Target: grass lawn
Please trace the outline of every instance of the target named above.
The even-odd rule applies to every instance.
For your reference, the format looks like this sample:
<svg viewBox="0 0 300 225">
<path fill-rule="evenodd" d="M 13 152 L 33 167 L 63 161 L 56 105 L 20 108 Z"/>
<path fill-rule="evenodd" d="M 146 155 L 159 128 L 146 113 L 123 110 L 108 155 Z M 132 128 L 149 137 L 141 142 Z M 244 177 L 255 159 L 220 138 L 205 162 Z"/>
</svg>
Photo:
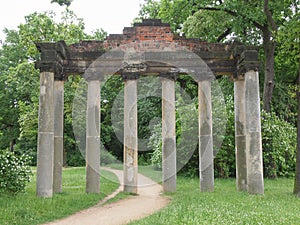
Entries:
<svg viewBox="0 0 300 225">
<path fill-rule="evenodd" d="M 261 196 L 255 196 L 235 191 L 235 179 L 216 179 L 215 184 L 215 192 L 211 193 L 203 193 L 199 192 L 199 180 L 190 178 L 178 177 L 177 187 L 178 191 L 173 194 L 168 194 L 172 199 L 171 204 L 167 207 L 159 212 L 139 221 L 130 223 L 132 225 L 143 225 L 147 224 L 152 225 L 187 225 L 210 224 L 216 224 L 220 225 L 229 224 L 273 224 L 300 224 L 300 199 L 298 199 L 292 194 L 293 184 L 293 179 L 265 180 L 265 195 Z"/>
<path fill-rule="evenodd" d="M 143 165 L 139 165 L 138 168 L 138 173 L 139 173 L 151 179 L 156 182 L 161 184 L 162 182 L 162 171 L 160 170 L 156 170 L 150 165 L 147 166 Z M 110 164 L 106 166 L 113 169 L 122 170 L 123 170 L 123 164 Z"/>
<path fill-rule="evenodd" d="M 36 183 L 36 177 L 34 176 L 28 186 L 25 193 L 22 193 L 14 197 L 12 196 L 0 196 L 0 225 L 33 225 L 48 222 L 56 219 L 65 217 L 77 211 L 87 208 L 96 204 L 107 195 L 111 193 L 118 188 L 119 184 L 116 175 L 106 171 L 100 171 L 103 175 L 100 180 L 101 184 L 101 194 L 85 194 L 85 168 L 69 168 L 64 170 L 63 175 L 63 193 L 54 195 L 54 197 L 46 199 L 36 197 L 35 189 Z"/>
</svg>

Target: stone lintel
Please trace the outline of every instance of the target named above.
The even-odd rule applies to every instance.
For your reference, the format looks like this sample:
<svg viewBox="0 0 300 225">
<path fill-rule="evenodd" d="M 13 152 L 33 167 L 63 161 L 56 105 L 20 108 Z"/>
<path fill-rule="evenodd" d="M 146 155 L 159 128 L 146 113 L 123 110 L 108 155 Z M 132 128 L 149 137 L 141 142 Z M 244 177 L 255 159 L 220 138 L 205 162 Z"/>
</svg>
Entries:
<svg viewBox="0 0 300 225">
<path fill-rule="evenodd" d="M 124 66 L 122 70 L 122 73 L 126 74 L 129 73 L 141 73 L 146 71 L 148 66 L 147 65 L 146 63 L 142 62 L 132 62 L 134 63 L 128 62 L 124 62 Z"/>
<path fill-rule="evenodd" d="M 98 51 L 91 51 L 81 52 L 71 51 L 69 54 L 69 60 L 74 60 L 74 61 L 78 60 L 82 61 L 83 60 L 88 61 L 92 61 L 96 60 L 106 52 L 104 49 L 102 49 Z"/>
<path fill-rule="evenodd" d="M 243 51 L 240 57 L 240 61 L 239 59 L 240 62 L 245 61 L 258 61 L 258 52 L 255 50 L 247 50 Z"/>
</svg>

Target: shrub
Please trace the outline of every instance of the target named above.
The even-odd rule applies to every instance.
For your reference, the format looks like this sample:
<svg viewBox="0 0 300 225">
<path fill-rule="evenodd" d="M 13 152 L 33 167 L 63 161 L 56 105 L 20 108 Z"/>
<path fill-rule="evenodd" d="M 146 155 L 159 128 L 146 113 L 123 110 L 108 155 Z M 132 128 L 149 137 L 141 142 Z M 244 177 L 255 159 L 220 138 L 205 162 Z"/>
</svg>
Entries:
<svg viewBox="0 0 300 225">
<path fill-rule="evenodd" d="M 147 145 L 148 149 L 150 149 L 151 153 L 150 154 L 151 156 L 150 161 L 154 168 L 158 170 L 162 169 L 162 143 L 161 132 L 162 134 L 161 127 L 161 123 L 157 123 L 159 124 L 153 124 L 152 127 L 152 134 L 149 139 L 149 141 Z"/>
<path fill-rule="evenodd" d="M 76 167 L 85 166 L 86 164 L 85 158 L 84 155 L 86 153 L 82 153 L 77 147 L 71 151 L 70 148 L 66 155 L 66 166 Z"/>
<path fill-rule="evenodd" d="M 14 153 L 7 150 L 1 150 L 0 153 L 0 193 L 3 193 L 16 194 L 25 190 L 26 185 L 30 180 L 32 173 L 29 165 L 31 160 L 30 156 L 25 155 L 16 156 Z"/>
<path fill-rule="evenodd" d="M 274 113 L 270 114 L 262 111 L 262 137 L 263 159 L 264 176 L 270 178 L 283 177 L 281 176 L 290 177 L 294 175 L 296 142 L 296 129 L 294 126 L 275 115 Z M 215 170 L 215 176 L 224 178 L 229 177 L 234 177 L 236 172 L 235 157 L 235 140 L 234 117 L 234 110 L 233 97 L 229 95 L 226 99 L 227 117 L 227 123 L 225 137 L 224 137 L 220 151 L 215 152 L 214 166 Z M 157 123 L 154 128 L 147 147 L 154 152 L 151 153 L 151 159 L 152 165 L 159 169 L 161 168 L 161 125 Z M 189 161 L 183 168 L 182 172 L 189 175 L 198 175 L 198 150 L 196 149 Z M 184 153 L 185 145 L 177 143 L 177 158 Z M 180 126 L 180 129 L 176 130 L 177 136 L 177 141 L 181 138 L 179 132 L 187 132 L 181 129 L 191 129 L 190 126 Z M 218 137 L 216 137 L 214 132 L 214 149 L 218 149 L 218 142 Z M 185 115 L 189 118 L 190 112 L 182 115 Z M 197 137 L 197 131 L 194 132 L 195 136 Z M 184 143 L 188 147 L 189 143 Z M 187 107 L 185 110 L 189 110 Z"/>
<path fill-rule="evenodd" d="M 85 152 L 82 152 L 78 149 L 68 153 L 67 158 L 67 166 L 77 167 L 84 166 L 86 165 L 85 154 Z M 112 153 L 106 150 L 101 148 L 100 153 L 100 162 L 102 166 L 110 164 L 117 163 L 118 160 L 117 159 Z"/>
<path fill-rule="evenodd" d="M 213 155 L 215 156 L 214 161 L 214 172 L 216 177 L 226 178 L 235 176 L 236 171 L 235 160 L 235 141 L 234 110 L 233 96 L 229 94 L 226 98 L 227 123 L 226 127 L 225 136 L 222 140 L 221 146 L 217 146 L 220 150 L 216 153 Z M 215 144 L 216 138 L 214 134 L 213 138 L 214 144 L 214 149 L 216 148 Z"/>
<path fill-rule="evenodd" d="M 297 133 L 295 127 L 289 123 L 281 119 L 273 113 L 267 113 L 262 110 L 262 134 L 263 152 L 264 172 L 264 176 L 270 178 L 276 178 L 280 176 L 290 177 L 294 175 L 296 157 L 296 137 Z"/>
</svg>

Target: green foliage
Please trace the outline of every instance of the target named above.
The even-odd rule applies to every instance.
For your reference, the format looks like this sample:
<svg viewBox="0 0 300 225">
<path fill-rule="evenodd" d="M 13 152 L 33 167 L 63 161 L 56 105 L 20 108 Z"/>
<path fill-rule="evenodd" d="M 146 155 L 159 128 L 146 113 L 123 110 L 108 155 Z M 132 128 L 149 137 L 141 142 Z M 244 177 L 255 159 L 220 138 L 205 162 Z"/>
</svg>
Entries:
<svg viewBox="0 0 300 225">
<path fill-rule="evenodd" d="M 30 178 L 32 174 L 31 169 L 29 165 L 30 159 L 30 157 L 26 155 L 22 155 L 18 156 L 11 152 L 7 150 L 0 150 L 0 193 L 16 194 L 25 190 L 26 185 L 30 180 Z"/>
<path fill-rule="evenodd" d="M 84 24 L 83 20 L 78 18 L 72 11 L 66 9 L 62 14 L 60 19 L 57 23 L 56 15 L 52 12 L 38 13 L 33 13 L 25 17 L 25 23 L 19 25 L 17 30 L 11 30 L 5 29 L 6 37 L 0 50 L 0 87 L 2 91 L 0 93 L 0 102 L 3 108 L 0 113 L 0 148 L 4 149 L 9 148 L 13 151 L 24 153 L 32 156 L 32 164 L 34 165 L 36 161 L 37 135 L 38 119 L 39 85 L 39 71 L 35 69 L 34 62 L 40 57 L 35 45 L 36 42 L 49 42 L 65 40 L 67 44 L 73 43 L 85 39 L 102 39 L 107 35 L 101 28 L 89 35 L 84 32 Z M 70 153 L 67 160 L 81 165 L 80 158 L 78 163 L 71 154 L 78 150 L 74 139 L 72 127 L 72 105 L 75 91 L 80 81 L 80 78 L 73 76 L 65 85 L 65 120 L 64 125 L 65 151 Z"/>
<path fill-rule="evenodd" d="M 105 166 L 106 165 L 113 164 L 118 162 L 116 156 L 113 155 L 113 154 L 106 150 L 101 150 L 100 153 L 101 165 Z"/>
<path fill-rule="evenodd" d="M 265 177 L 273 178 L 285 176 L 293 176 L 295 169 L 296 136 L 297 135 L 295 127 L 281 119 L 273 113 L 269 114 L 263 111 L 262 114 L 262 135 L 263 151 L 264 173 Z"/>
<path fill-rule="evenodd" d="M 164 0 L 158 1 L 146 0 L 142 7 L 140 14 L 140 17 L 146 17 L 151 18 L 158 17 L 171 24 L 174 32 L 184 32 L 187 36 L 212 41 L 216 40 L 228 30 L 230 32 L 225 37 L 229 35 L 233 36 L 241 40 L 250 43 L 259 43 L 261 39 L 261 29 L 264 25 L 271 29 L 271 25 L 267 21 L 267 17 L 264 11 L 264 2 L 256 0 L 254 1 L 240 1 L 236 0 L 230 1 L 196 0 L 192 1 L 186 0 L 176 0 L 172 1 Z M 293 16 L 293 10 L 299 6 L 299 1 L 290 0 L 282 2 L 279 5 L 277 1 L 269 1 L 268 7 L 272 13 L 272 17 L 275 23 L 278 26 L 283 24 L 286 18 L 289 18 Z"/>
<path fill-rule="evenodd" d="M 242 1 L 238 0 L 226 1 L 204 0 L 172 0 L 174 1 L 165 0 L 158 1 L 154 5 L 152 0 L 145 0 L 139 17 L 159 17 L 165 22 L 169 23 L 175 33 L 184 34 L 188 37 L 198 38 L 205 41 L 212 42 L 222 42 L 236 40 L 248 45 L 254 45 L 260 48 L 263 53 L 261 58 L 264 62 L 264 73 L 265 79 L 263 97 L 263 107 L 270 112 L 273 87 L 274 77 L 285 79 L 296 76 L 299 54 L 299 14 L 300 0 L 274 1 L 260 1 L 256 0 L 250 1 Z M 276 76 L 274 72 L 274 57 L 276 61 L 275 68 L 282 71 L 275 70 Z M 276 42 L 279 51 L 274 53 Z"/>
<path fill-rule="evenodd" d="M 222 12 L 214 12 L 202 10 L 198 11 L 194 14 L 194 15 L 187 18 L 183 25 L 183 31 L 187 37 L 200 38 L 207 41 L 214 42 L 218 41 L 218 37 L 228 29 L 229 29 L 230 25 L 230 21 L 232 20 L 232 16 L 224 15 L 224 13 Z M 222 23 L 219 22 L 222 21 Z"/>
<path fill-rule="evenodd" d="M 288 82 L 280 80 L 283 78 L 279 78 L 277 82 L 276 83 L 274 90 L 272 104 L 272 112 L 273 112 L 280 118 L 286 121 L 295 126 L 296 126 L 297 115 L 298 107 L 296 95 L 296 85 L 292 84 L 289 84 Z"/>
<path fill-rule="evenodd" d="M 149 139 L 148 145 L 147 146 L 150 151 L 153 151 L 149 154 L 151 155 L 150 161 L 154 168 L 158 170 L 162 169 L 162 140 L 161 136 L 162 132 L 161 123 L 157 123 L 152 125 L 152 134 Z"/>
<path fill-rule="evenodd" d="M 177 168 L 182 170 L 180 172 L 186 173 L 193 176 L 197 171 L 197 166 L 199 161 L 198 156 L 198 152 L 197 148 L 198 144 L 198 135 L 194 135 L 198 133 L 198 110 L 197 105 L 195 101 L 188 102 L 184 102 L 177 94 L 176 109 L 176 144 Z"/>
<path fill-rule="evenodd" d="M 275 113 L 269 114 L 262 111 L 262 140 L 263 158 L 264 176 L 269 178 L 282 177 L 290 177 L 294 175 L 296 143 L 296 128 L 289 123 L 275 115 Z M 223 141 L 221 149 L 217 154 L 214 161 L 215 171 L 215 176 L 220 177 L 235 177 L 235 139 L 234 116 L 234 110 L 233 97 L 227 97 L 226 102 L 228 120 L 225 137 Z"/>
<path fill-rule="evenodd" d="M 103 144 L 105 149 L 114 155 L 121 160 L 123 157 L 122 133 L 123 129 L 123 101 L 120 102 L 120 99 L 117 99 L 120 92 L 122 92 L 124 83 L 123 84 L 121 76 L 112 76 L 107 79 L 104 84 L 101 88 L 101 141 Z M 112 111 L 113 107 L 116 107 L 117 112 Z M 115 135 L 120 133 L 120 136 Z M 114 125 L 112 120 L 114 120 Z"/>
<path fill-rule="evenodd" d="M 86 162 L 85 157 L 79 149 L 75 147 L 76 148 L 69 148 L 65 159 L 66 161 L 66 165 L 69 166 L 74 167 L 78 167 L 86 165 Z"/>
<path fill-rule="evenodd" d="M 160 4 L 157 0 L 145 0 L 146 3 L 142 5 L 141 6 L 141 10 L 140 8 L 139 14 L 140 18 L 158 18 L 158 16 Z M 138 20 L 137 18 L 136 20 Z"/>
<path fill-rule="evenodd" d="M 190 176 L 196 176 L 198 173 L 199 162 L 198 141 L 198 117 L 197 98 L 190 100 L 184 95 L 193 96 L 197 96 L 198 88 L 197 84 L 186 78 L 180 76 L 177 83 L 185 90 L 177 88 L 176 91 L 176 143 L 177 165 L 177 169 L 180 169 L 181 173 Z M 215 144 L 214 149 L 219 149 L 225 135 L 224 131 L 227 119 L 226 118 L 228 113 L 224 112 L 225 108 L 223 100 L 220 96 L 218 90 L 218 82 L 213 82 L 214 91 L 213 100 L 213 129 Z M 162 140 L 161 121 L 159 120 L 151 126 L 151 136 L 149 137 L 148 150 L 151 156 L 150 160 L 155 169 L 161 169 L 162 163 Z M 223 167 L 228 167 L 227 161 L 223 165 L 219 164 Z M 225 150 L 225 155 L 231 153 Z M 219 154 L 216 150 L 215 155 Z M 222 167 L 220 171 L 224 170 Z M 185 94 L 181 92 L 186 92 Z"/>
<path fill-rule="evenodd" d="M 264 176 L 270 178 L 286 176 L 284 177 L 290 177 L 294 175 L 296 142 L 296 128 L 289 123 L 275 115 L 275 113 L 269 114 L 262 112 L 262 142 L 263 146 Z M 214 161 L 215 176 L 225 178 L 234 177 L 236 172 L 235 157 L 235 128 L 233 90 L 233 83 L 225 78 L 219 79 L 219 84 L 225 97 L 226 115 L 219 115 L 215 112 L 220 112 L 222 108 L 213 95 L 213 135 L 215 155 Z M 177 103 L 177 116 L 176 125 L 177 147 L 177 162 L 178 166 L 184 165 L 182 172 L 189 176 L 194 176 L 198 174 L 198 150 L 195 149 L 188 162 L 185 161 L 181 162 L 180 159 L 184 159 L 186 154 L 188 153 L 187 149 L 191 147 L 191 138 L 185 138 L 181 137 L 181 133 L 188 133 L 197 138 L 198 129 L 190 130 L 188 129 L 198 128 L 197 123 L 197 109 L 194 104 L 183 107 L 178 107 L 180 103 Z M 161 169 L 162 157 L 161 124 L 159 120 L 158 123 L 153 125 L 148 147 L 151 152 L 151 163 L 156 169 Z M 225 128 L 219 124 L 227 121 L 225 134 L 218 130 Z M 189 121 L 185 125 L 180 122 L 183 120 Z M 219 148 L 220 150 L 216 152 Z"/>
<path fill-rule="evenodd" d="M 61 6 L 62 6 L 66 5 L 67 7 L 70 6 L 73 0 L 51 0 L 51 3 L 56 3 L 60 5 Z"/>
<path fill-rule="evenodd" d="M 299 39 L 300 33 L 300 13 L 299 9 L 295 8 L 296 14 L 292 16 L 284 22 L 284 26 L 279 29 L 277 37 L 278 46 L 276 60 L 276 69 L 279 74 L 282 74 L 282 76 L 278 76 L 278 79 L 289 81 L 287 82 L 295 81 L 296 79 L 300 57 L 300 37 Z"/>
<path fill-rule="evenodd" d="M 215 176 L 218 177 L 226 178 L 235 176 L 235 141 L 234 112 L 234 108 L 233 95 L 227 95 L 225 100 L 226 102 L 227 122 L 225 136 L 223 140 L 222 141 L 222 146 L 221 146 L 219 151 L 215 155 L 214 164 L 214 168 Z M 215 136 L 214 138 L 214 143 L 215 141 Z"/>
</svg>

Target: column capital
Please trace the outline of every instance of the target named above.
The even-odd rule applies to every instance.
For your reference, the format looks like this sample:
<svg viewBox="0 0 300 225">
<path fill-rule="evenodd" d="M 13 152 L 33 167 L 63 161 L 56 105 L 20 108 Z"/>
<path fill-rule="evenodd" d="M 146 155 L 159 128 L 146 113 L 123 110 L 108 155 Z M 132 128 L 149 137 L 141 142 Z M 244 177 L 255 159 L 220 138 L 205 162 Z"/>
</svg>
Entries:
<svg viewBox="0 0 300 225">
<path fill-rule="evenodd" d="M 244 81 L 245 79 L 245 78 L 244 74 L 237 74 L 236 76 L 232 77 L 232 80 L 230 80 L 235 82 L 236 81 Z"/>
<path fill-rule="evenodd" d="M 54 76 L 55 80 L 64 80 L 63 64 L 64 60 L 68 58 L 68 54 L 67 47 L 64 41 L 59 41 L 61 42 L 41 43 L 36 43 L 37 48 L 41 54 L 41 59 L 35 63 L 35 67 L 36 69 L 40 69 L 40 72 L 53 72 L 55 77 Z"/>
<path fill-rule="evenodd" d="M 93 81 L 97 81 L 101 82 L 105 81 L 105 76 L 101 75 L 100 76 L 98 72 L 95 72 L 87 70 L 84 75 L 84 79 L 88 82 Z"/>
<path fill-rule="evenodd" d="M 139 79 L 139 75 L 140 76 L 138 72 L 123 72 L 121 76 L 122 76 L 123 80 L 124 81 L 131 80 L 135 80 Z"/>
<path fill-rule="evenodd" d="M 172 71 L 168 72 L 164 72 L 159 74 L 160 79 L 161 78 L 165 78 L 171 80 L 176 81 L 179 73 L 178 71 Z"/>
<path fill-rule="evenodd" d="M 258 71 L 259 68 L 261 63 L 260 62 L 258 58 L 258 52 L 255 50 L 248 50 L 246 49 L 239 55 L 237 63 L 237 73 L 234 79 L 239 79 L 247 72 L 252 70 L 257 71 Z"/>
<path fill-rule="evenodd" d="M 53 72 L 54 74 L 54 79 L 57 80 L 64 80 L 64 78 L 63 67 L 61 63 L 54 61 L 39 61 L 35 63 L 35 68 L 40 70 L 40 72 Z"/>
</svg>

